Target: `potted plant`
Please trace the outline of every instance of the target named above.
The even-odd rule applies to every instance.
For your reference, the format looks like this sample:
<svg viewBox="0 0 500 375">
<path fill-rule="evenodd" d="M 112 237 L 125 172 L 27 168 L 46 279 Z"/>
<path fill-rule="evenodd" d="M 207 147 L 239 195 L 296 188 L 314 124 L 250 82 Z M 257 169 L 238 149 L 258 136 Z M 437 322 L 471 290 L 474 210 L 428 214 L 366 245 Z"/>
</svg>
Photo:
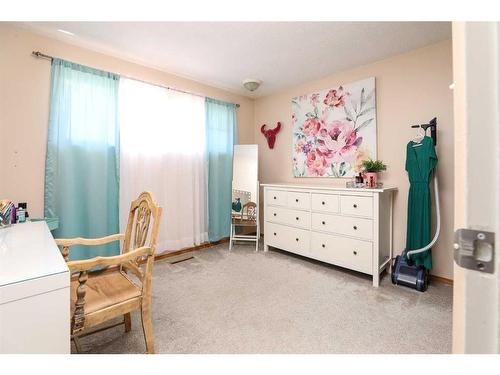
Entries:
<svg viewBox="0 0 500 375">
<path fill-rule="evenodd" d="M 385 171 L 387 167 L 381 160 L 375 160 L 370 159 L 362 161 L 362 166 L 364 171 L 365 177 L 369 187 L 377 187 L 377 180 L 378 172 Z"/>
</svg>

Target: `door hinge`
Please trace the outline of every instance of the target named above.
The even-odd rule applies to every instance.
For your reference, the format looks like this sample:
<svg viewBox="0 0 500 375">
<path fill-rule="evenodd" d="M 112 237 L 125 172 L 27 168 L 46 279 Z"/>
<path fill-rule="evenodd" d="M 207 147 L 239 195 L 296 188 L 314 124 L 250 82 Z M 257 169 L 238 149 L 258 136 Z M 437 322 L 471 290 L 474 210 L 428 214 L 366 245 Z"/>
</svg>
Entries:
<svg viewBox="0 0 500 375">
<path fill-rule="evenodd" d="M 464 268 L 489 273 L 494 273 L 495 233 L 491 232 L 462 228 L 455 231 L 454 250 L 454 259 L 457 264 L 458 265 Z"/>
</svg>

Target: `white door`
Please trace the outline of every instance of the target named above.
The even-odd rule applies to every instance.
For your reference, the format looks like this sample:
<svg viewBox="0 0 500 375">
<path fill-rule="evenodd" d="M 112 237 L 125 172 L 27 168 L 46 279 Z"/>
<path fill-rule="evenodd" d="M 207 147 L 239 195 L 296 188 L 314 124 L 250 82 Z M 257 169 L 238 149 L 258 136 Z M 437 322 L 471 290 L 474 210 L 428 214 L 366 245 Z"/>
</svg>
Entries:
<svg viewBox="0 0 500 375">
<path fill-rule="evenodd" d="M 499 76 L 500 28 L 499 23 L 453 23 L 453 50 L 455 137 L 455 229 L 464 228 L 493 233 L 495 242 L 492 262 L 488 262 L 488 248 L 483 246 L 484 253 L 481 261 L 473 261 L 478 258 L 469 258 L 476 269 L 463 268 L 455 260 L 454 271 L 453 340 L 453 353 L 500 353 L 500 310 L 499 306 L 500 294 L 500 254 L 499 247 L 500 177 L 499 126 L 500 88 Z M 484 267 L 483 260 L 494 268 L 492 273 L 476 270 Z M 455 249 L 455 255 L 467 247 L 462 245 L 459 250 Z M 475 234 L 476 238 L 481 238 L 482 234 Z"/>
</svg>

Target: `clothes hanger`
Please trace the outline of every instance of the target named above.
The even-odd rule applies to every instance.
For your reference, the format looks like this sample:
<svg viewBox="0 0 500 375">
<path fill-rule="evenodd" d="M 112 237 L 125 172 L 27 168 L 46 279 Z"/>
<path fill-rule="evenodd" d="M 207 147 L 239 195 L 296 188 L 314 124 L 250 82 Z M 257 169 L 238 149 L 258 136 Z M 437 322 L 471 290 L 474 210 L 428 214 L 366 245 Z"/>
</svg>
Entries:
<svg viewBox="0 0 500 375">
<path fill-rule="evenodd" d="M 422 141 L 425 137 L 426 136 L 426 132 L 421 128 L 419 126 L 417 134 L 413 139 L 412 142 L 415 144 L 411 147 L 418 147 L 422 145 Z"/>
</svg>

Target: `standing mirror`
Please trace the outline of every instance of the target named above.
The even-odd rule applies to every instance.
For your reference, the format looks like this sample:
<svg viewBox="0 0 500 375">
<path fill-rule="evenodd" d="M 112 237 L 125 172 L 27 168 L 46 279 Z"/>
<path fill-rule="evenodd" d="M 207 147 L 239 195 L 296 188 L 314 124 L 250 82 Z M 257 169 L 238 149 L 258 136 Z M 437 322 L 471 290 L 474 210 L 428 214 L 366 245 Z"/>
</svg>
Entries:
<svg viewBox="0 0 500 375">
<path fill-rule="evenodd" d="M 259 215 L 259 193 L 258 170 L 258 145 L 234 145 L 233 168 L 232 195 L 232 213 L 229 250 L 231 250 L 234 241 L 250 241 L 255 242 L 256 251 L 258 251 L 258 246 L 260 234 Z"/>
</svg>

